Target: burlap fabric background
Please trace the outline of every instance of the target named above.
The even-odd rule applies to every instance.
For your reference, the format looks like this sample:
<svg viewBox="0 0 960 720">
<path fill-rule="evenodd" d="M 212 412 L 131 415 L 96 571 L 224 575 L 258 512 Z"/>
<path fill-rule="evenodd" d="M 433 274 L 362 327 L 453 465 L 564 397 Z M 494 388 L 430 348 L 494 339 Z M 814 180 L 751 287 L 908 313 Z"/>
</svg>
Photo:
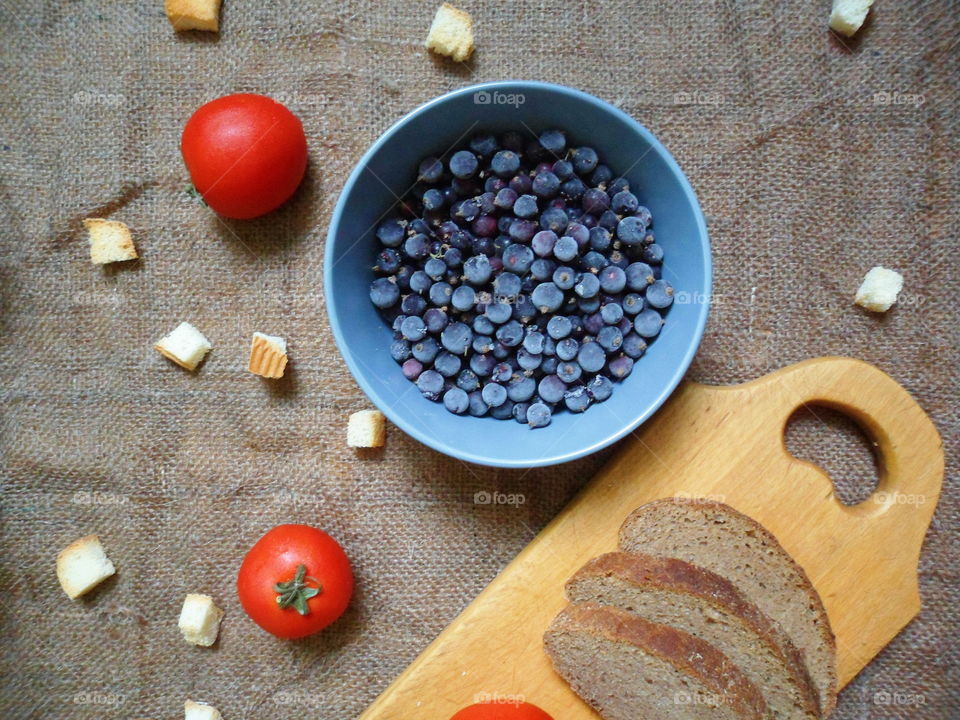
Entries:
<svg viewBox="0 0 960 720">
<path fill-rule="evenodd" d="M 173 34 L 159 2 L 0 0 L 2 83 L 2 379 L 3 567 L 0 590 L 3 625 L 0 714 L 4 718 L 175 718 L 185 697 L 214 702 L 227 718 L 354 718 L 547 522 L 604 461 L 609 453 L 557 468 L 511 473 L 461 464 L 427 449 L 394 430 L 384 453 L 360 457 L 343 442 L 346 416 L 368 404 L 342 365 L 327 325 L 320 279 L 326 226 L 342 183 L 361 153 L 395 119 L 428 98 L 473 81 L 525 77 L 574 85 L 618 105 L 656 132 L 687 172 L 708 217 L 714 248 L 718 300 L 690 377 L 717 384 L 742 381 L 809 356 L 846 353 L 875 363 L 907 387 L 936 421 L 950 452 L 947 484 L 920 562 L 923 612 L 842 695 L 836 718 L 956 718 L 960 712 L 957 685 L 957 362 L 958 12 L 957 3 L 880 1 L 859 38 L 841 42 L 827 31 L 828 2 L 586 3 L 466 1 L 477 22 L 479 51 L 469 67 L 438 61 L 420 47 L 436 3 L 226 1 L 220 35 Z M 268 218 L 246 223 L 222 222 L 190 198 L 177 143 L 185 120 L 202 102 L 237 90 L 264 92 L 284 101 L 303 119 L 312 153 L 309 176 L 291 204 Z M 274 640 L 242 615 L 233 583 L 242 553 L 270 526 L 291 520 L 322 525 L 344 544 L 357 569 L 358 591 L 347 617 L 323 634 L 297 644 Z M 850 425 L 825 413 L 801 414 L 788 435 L 796 454 L 819 461 L 841 481 L 845 499 L 863 498 L 875 476 L 867 447 Z M 54 556 L 67 542 L 92 531 L 100 534 L 120 573 L 80 603 L 66 600 L 54 576 Z M 80 220 L 108 215 L 132 226 L 143 261 L 128 268 L 91 267 Z M 210 592 L 227 613 L 216 649 L 200 650 L 181 642 L 175 620 L 187 591 Z M 194 376 L 151 351 L 151 343 L 184 319 L 209 335 L 216 349 Z M 850 303 L 863 273 L 876 263 L 899 269 L 907 279 L 902 303 L 885 317 L 865 313 Z M 270 384 L 245 372 L 249 336 L 255 328 L 288 337 L 292 361 L 286 380 Z M 472 497 L 480 490 L 523 494 L 520 507 L 476 506 Z"/>
</svg>

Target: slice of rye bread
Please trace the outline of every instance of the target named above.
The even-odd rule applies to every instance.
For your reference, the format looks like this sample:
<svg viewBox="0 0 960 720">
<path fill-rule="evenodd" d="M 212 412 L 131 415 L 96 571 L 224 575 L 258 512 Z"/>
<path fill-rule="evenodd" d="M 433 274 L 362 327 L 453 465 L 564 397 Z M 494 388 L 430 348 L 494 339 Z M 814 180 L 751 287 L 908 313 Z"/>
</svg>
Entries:
<svg viewBox="0 0 960 720">
<path fill-rule="evenodd" d="M 768 717 L 762 694 L 723 653 L 708 643 L 669 626 L 651 622 L 627 611 L 592 603 L 567 606 L 553 621 L 544 636 L 545 649 L 559 675 L 606 720 L 656 719 L 661 720 L 758 720 Z"/>
<path fill-rule="evenodd" d="M 620 527 L 619 542 L 621 550 L 681 559 L 721 575 L 733 583 L 747 599 L 778 624 L 804 656 L 808 673 L 817 691 L 821 716 L 826 718 L 837 704 L 836 643 L 827 615 L 820 598 L 805 572 L 781 546 L 774 536 L 757 522 L 723 503 L 672 498 L 665 498 L 644 505 L 632 512 Z"/>
<path fill-rule="evenodd" d="M 768 708 L 775 718 L 812 720 L 819 717 L 817 697 L 805 666 L 803 656 L 780 629 L 751 603 L 726 578 L 681 560 L 655 557 L 643 554 L 618 552 L 602 555 L 589 561 L 566 583 L 567 598 L 573 603 L 593 602 L 630 611 L 652 622 L 668 625 L 706 641 L 723 652 L 762 693 Z"/>
</svg>

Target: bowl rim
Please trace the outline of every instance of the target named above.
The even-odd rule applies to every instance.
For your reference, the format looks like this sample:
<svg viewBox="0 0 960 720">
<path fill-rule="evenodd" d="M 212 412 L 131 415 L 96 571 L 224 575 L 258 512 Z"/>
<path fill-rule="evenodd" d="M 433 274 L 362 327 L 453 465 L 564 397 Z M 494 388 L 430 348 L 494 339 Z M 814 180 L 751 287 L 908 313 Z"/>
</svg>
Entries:
<svg viewBox="0 0 960 720">
<path fill-rule="evenodd" d="M 327 316 L 338 349 L 353 377 L 369 400 L 399 428 L 418 441 L 439 452 L 463 461 L 491 467 L 519 469 L 550 466 L 586 457 L 618 441 L 648 420 L 664 403 L 683 379 L 701 343 L 711 303 L 713 275 L 711 245 L 704 216 L 698 199 L 687 177 L 666 147 L 644 126 L 633 117 L 611 104 L 586 92 L 563 85 L 539 81 L 507 80 L 468 85 L 432 98 L 406 113 L 387 128 L 359 159 L 342 187 L 328 226 L 324 256 L 323 282 Z M 566 95 L 597 106 L 629 125 L 649 143 L 651 150 L 657 152 L 673 173 L 692 208 L 699 235 L 705 278 L 703 294 L 706 301 L 698 305 L 699 310 L 685 353 L 679 360 L 669 380 L 653 400 L 630 422 L 588 446 L 560 452 L 551 456 L 524 460 L 480 456 L 439 441 L 414 426 L 396 412 L 391 404 L 369 383 L 342 335 L 336 300 L 333 293 L 334 241 L 344 213 L 348 196 L 352 193 L 365 167 L 395 133 L 414 118 L 455 98 L 486 90 L 522 93 L 524 89 L 533 89 Z"/>
</svg>

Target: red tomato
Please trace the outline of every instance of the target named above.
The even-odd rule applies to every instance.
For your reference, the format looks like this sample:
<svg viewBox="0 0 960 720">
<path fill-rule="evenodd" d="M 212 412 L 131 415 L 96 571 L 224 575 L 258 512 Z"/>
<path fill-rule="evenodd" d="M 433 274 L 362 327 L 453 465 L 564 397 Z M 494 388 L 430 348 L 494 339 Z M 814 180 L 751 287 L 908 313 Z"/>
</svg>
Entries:
<svg viewBox="0 0 960 720">
<path fill-rule="evenodd" d="M 261 628 L 279 637 L 298 638 L 318 632 L 339 618 L 349 604 L 354 584 L 350 563 L 341 546 L 325 532 L 307 525 L 288 524 L 275 527 L 266 533 L 246 554 L 239 571 L 237 585 L 240 602 L 247 613 Z"/>
<path fill-rule="evenodd" d="M 256 94 L 236 94 L 219 98 L 200 107 L 187 122 L 181 140 L 181 150 L 193 184 L 211 209 L 229 218 L 248 219 L 270 212 L 290 198 L 302 180 L 307 164 L 306 138 L 300 120 L 283 105 L 267 97 Z"/>
<path fill-rule="evenodd" d="M 462 709 L 452 716 L 451 720 L 554 720 L 549 714 L 534 705 L 525 702 L 517 703 L 487 702 L 475 704 Z"/>
</svg>

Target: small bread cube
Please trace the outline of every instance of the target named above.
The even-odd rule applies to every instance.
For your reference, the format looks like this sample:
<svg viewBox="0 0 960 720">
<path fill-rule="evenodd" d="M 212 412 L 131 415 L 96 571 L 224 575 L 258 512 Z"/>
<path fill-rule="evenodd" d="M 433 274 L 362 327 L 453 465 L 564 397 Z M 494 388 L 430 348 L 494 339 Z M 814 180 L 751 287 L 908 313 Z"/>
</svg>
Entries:
<svg viewBox="0 0 960 720">
<path fill-rule="evenodd" d="M 347 434 L 348 445 L 352 447 L 363 448 L 380 447 L 384 445 L 386 428 L 384 415 L 376 410 L 364 410 L 353 413 L 349 418 Z"/>
<path fill-rule="evenodd" d="M 866 275 L 855 296 L 855 304 L 875 312 L 885 312 L 897 301 L 897 297 L 903 286 L 903 277 L 898 272 L 878 266 L 872 268 Z"/>
<path fill-rule="evenodd" d="M 258 332 L 254 332 L 252 342 L 248 368 L 250 372 L 268 378 L 279 378 L 283 376 L 287 361 L 287 349 L 286 342 L 282 337 L 268 335 Z"/>
<path fill-rule="evenodd" d="M 95 264 L 106 264 L 114 262 L 120 262 L 137 259 L 138 255 L 129 229 L 123 222 L 94 218 L 89 218 L 82 221 L 89 234 L 91 262 Z"/>
<path fill-rule="evenodd" d="M 186 642 L 200 646 L 208 647 L 214 644 L 218 634 L 219 626 L 224 614 L 223 610 L 217 607 L 210 596 L 201 594 L 187 594 L 179 617 L 178 626 Z"/>
<path fill-rule="evenodd" d="M 829 25 L 832 30 L 851 38 L 861 27 L 874 0 L 833 0 L 832 10 Z"/>
<path fill-rule="evenodd" d="M 165 0 L 165 8 L 166 14 L 175 31 L 196 30 L 219 32 L 219 12 L 222 0 Z"/>
<path fill-rule="evenodd" d="M 474 50 L 473 20 L 470 14 L 445 2 L 438 9 L 431 26 L 425 44 L 426 48 L 439 54 L 451 57 L 454 61 L 461 62 L 467 60 L 472 54 Z"/>
<path fill-rule="evenodd" d="M 184 705 L 185 716 L 185 720 L 223 720 L 220 712 L 213 706 L 201 703 L 197 703 L 187 699 Z"/>
<path fill-rule="evenodd" d="M 170 333 L 162 338 L 154 345 L 155 349 L 165 356 L 188 370 L 194 370 L 212 346 L 205 336 L 193 326 L 186 322 L 182 322 Z"/>
<path fill-rule="evenodd" d="M 75 541 L 58 554 L 56 568 L 58 579 L 63 589 L 70 598 L 74 599 L 86 593 L 105 579 L 116 573 L 115 567 L 106 555 L 98 535 L 91 535 Z"/>
</svg>

